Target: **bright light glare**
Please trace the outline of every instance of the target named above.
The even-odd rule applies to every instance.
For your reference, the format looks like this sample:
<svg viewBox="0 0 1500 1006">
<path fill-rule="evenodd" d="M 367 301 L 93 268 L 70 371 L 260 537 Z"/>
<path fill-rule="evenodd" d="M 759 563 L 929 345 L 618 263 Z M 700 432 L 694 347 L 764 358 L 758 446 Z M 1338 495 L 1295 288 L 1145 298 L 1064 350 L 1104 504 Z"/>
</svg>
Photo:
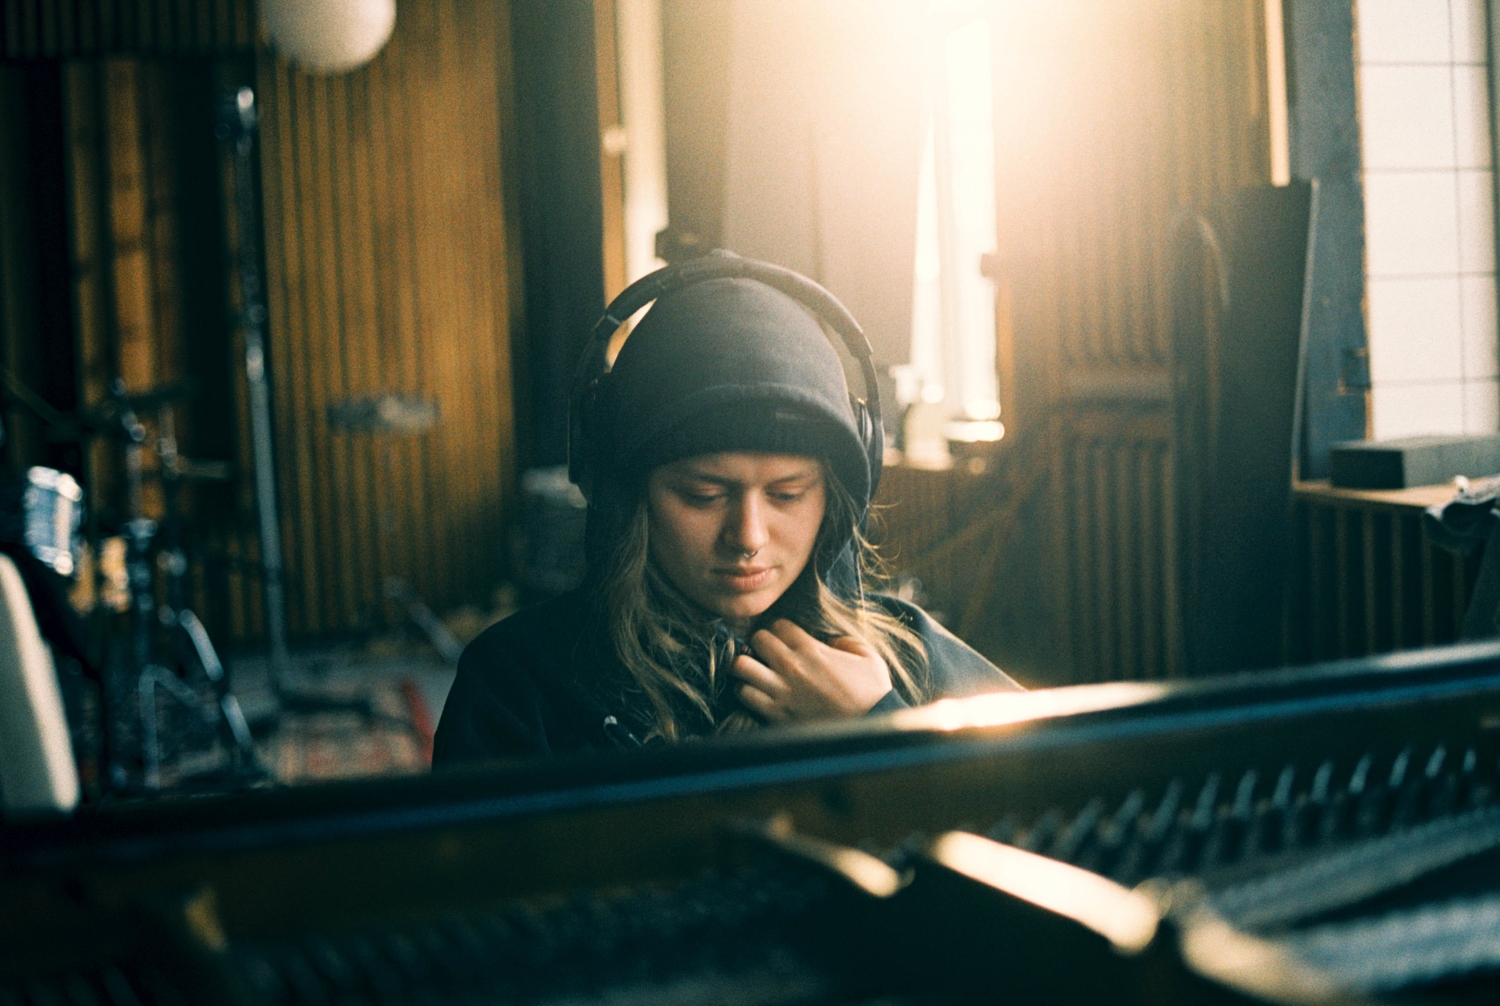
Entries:
<svg viewBox="0 0 1500 1006">
<path fill-rule="evenodd" d="M 911 348 L 911 370 L 920 389 L 942 388 L 944 377 L 944 335 L 940 283 L 941 275 L 933 146 L 930 125 L 927 129 L 919 168 Z"/>
<path fill-rule="evenodd" d="M 948 832 L 933 844 L 931 856 L 946 867 L 1005 893 L 1075 921 L 1104 937 L 1121 953 L 1134 954 L 1144 949 L 1154 937 L 1159 923 L 1159 910 L 1149 898 L 1086 870 L 965 832 Z"/>
<path fill-rule="evenodd" d="M 993 287 L 979 272 L 980 257 L 995 249 L 994 153 L 989 20 L 975 17 L 947 30 L 930 46 L 925 139 L 919 175 L 912 334 L 912 365 L 926 384 L 944 386 L 950 415 L 963 415 L 971 403 L 997 399 Z"/>
<path fill-rule="evenodd" d="M 1200 912 L 1192 918 L 1191 923 L 1181 927 L 1180 953 L 1192 970 L 1225 986 L 1248 994 L 1253 999 L 1268 1002 L 1333 1002 L 1354 1001 L 1348 996 L 1348 989 L 1331 974 L 1291 956 L 1289 952 L 1271 940 L 1238 930 L 1221 919 Z"/>
<path fill-rule="evenodd" d="M 1004 437 L 1004 427 L 1002 423 L 992 420 L 972 420 L 964 422 L 950 422 L 944 426 L 944 434 L 949 443 L 974 443 L 997 442 Z"/>
<path fill-rule="evenodd" d="M 978 272 L 981 256 L 996 249 L 995 171 L 989 21 L 978 17 L 949 33 L 946 45 L 948 114 L 950 118 L 955 225 L 955 255 L 951 266 L 958 271 L 960 343 L 962 378 L 958 408 L 964 408 L 970 401 L 997 399 L 993 284 Z"/>
<path fill-rule="evenodd" d="M 779 813 L 765 824 L 764 837 L 773 844 L 801 858 L 821 863 L 873 897 L 886 898 L 893 896 L 905 886 L 911 876 L 902 874 L 877 857 L 861 850 L 840 845 L 812 836 L 797 833 L 789 816 Z"/>
<path fill-rule="evenodd" d="M 965 403 L 965 414 L 968 419 L 976 421 L 995 420 L 1001 416 L 1001 404 L 997 399 L 974 399 Z"/>
<path fill-rule="evenodd" d="M 892 714 L 893 722 L 905 728 L 949 731 L 963 729 L 993 727 L 1058 716 L 1070 715 L 1140 704 L 1164 697 L 1171 689 L 1163 682 L 1115 682 L 1019 692 L 1000 692 L 961 699 L 948 699 L 915 709 L 902 710 Z"/>
</svg>

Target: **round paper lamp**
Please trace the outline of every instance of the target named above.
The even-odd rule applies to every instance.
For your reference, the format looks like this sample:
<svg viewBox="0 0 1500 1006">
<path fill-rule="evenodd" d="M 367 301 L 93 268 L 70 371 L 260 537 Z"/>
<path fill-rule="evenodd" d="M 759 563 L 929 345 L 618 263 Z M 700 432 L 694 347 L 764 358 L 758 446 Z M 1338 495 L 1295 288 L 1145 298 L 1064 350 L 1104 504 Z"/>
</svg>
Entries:
<svg viewBox="0 0 1500 1006">
<path fill-rule="evenodd" d="M 269 41 L 274 51 L 302 69 L 319 73 L 338 73 L 353 69 L 371 60 L 389 39 L 395 23 L 395 0 L 262 0 L 259 5 Z"/>
</svg>

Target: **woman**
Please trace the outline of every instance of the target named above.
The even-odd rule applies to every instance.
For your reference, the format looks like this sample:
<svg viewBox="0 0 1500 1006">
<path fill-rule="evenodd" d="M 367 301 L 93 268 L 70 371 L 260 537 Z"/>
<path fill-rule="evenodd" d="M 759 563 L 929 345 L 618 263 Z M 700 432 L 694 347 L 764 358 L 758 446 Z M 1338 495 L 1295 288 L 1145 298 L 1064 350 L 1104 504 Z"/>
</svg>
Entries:
<svg viewBox="0 0 1500 1006">
<path fill-rule="evenodd" d="M 863 716 L 950 696 L 1019 686 L 911 604 L 863 590 L 873 555 L 860 533 L 873 482 L 867 450 L 837 352 L 814 317 L 795 299 L 754 279 L 717 277 L 661 295 L 629 336 L 592 407 L 586 578 L 579 589 L 519 612 L 487 630 L 465 649 L 436 735 L 434 765 L 485 758 L 638 747 L 781 723 Z"/>
</svg>

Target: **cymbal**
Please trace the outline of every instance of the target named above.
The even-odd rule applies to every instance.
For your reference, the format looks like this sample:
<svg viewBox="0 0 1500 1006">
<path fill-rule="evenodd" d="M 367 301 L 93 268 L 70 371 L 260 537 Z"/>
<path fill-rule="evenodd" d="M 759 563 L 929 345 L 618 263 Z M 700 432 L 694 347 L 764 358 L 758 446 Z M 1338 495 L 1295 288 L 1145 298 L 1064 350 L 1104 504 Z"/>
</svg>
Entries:
<svg viewBox="0 0 1500 1006">
<path fill-rule="evenodd" d="M 105 401 L 97 404 L 87 411 L 103 411 L 109 414 L 123 406 L 127 407 L 134 411 L 152 411 L 162 406 L 192 399 L 198 394 L 197 382 L 187 379 L 139 392 L 126 394 L 122 396 L 112 396 Z"/>
</svg>

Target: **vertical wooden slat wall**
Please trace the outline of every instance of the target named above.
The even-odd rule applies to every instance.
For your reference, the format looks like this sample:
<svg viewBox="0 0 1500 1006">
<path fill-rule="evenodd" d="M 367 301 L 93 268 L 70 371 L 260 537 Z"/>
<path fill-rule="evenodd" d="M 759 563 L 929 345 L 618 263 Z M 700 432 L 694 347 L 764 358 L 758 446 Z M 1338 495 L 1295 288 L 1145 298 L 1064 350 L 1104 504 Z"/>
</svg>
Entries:
<svg viewBox="0 0 1500 1006">
<path fill-rule="evenodd" d="M 110 348 L 112 330 L 110 306 L 112 299 L 108 240 L 105 227 L 107 166 L 100 138 L 105 127 L 99 94 L 103 65 L 93 61 L 66 62 L 62 70 L 68 163 L 75 337 L 80 402 L 91 404 L 101 402 L 117 367 Z M 87 483 L 95 493 L 103 492 L 103 473 L 97 455 L 91 457 Z"/>
<path fill-rule="evenodd" d="M 1283 645 L 1286 663 L 1296 664 L 1376 654 L 1451 643 L 1459 639 L 1483 552 L 1459 557 L 1433 545 L 1423 533 L 1421 507 L 1315 495 L 1296 501 L 1296 530 Z"/>
<path fill-rule="evenodd" d="M 93 56 L 114 53 L 149 54 L 204 54 L 250 49 L 255 39 L 254 0 L 26 0 L 0 0 L 0 58 L 31 58 Z"/>
<path fill-rule="evenodd" d="M 296 72 L 269 54 L 254 55 L 255 14 L 252 0 L 0 0 L 0 60 L 31 60 L 29 73 L 47 73 L 46 58 L 58 58 L 66 197 L 71 307 L 71 337 L 78 404 L 97 405 L 118 375 L 135 394 L 190 377 L 201 394 L 178 408 L 178 431 L 190 456 L 232 461 L 234 484 L 189 492 L 190 598 L 222 645 L 254 642 L 263 632 L 241 333 L 233 331 L 231 265 L 238 234 L 229 203 L 229 159 L 212 135 L 215 95 L 256 66 L 262 110 L 261 180 L 281 503 L 292 590 L 291 628 L 302 635 L 340 633 L 402 617 L 385 599 L 386 580 L 399 577 L 439 612 L 468 601 L 483 604 L 502 574 L 502 521 L 513 465 L 509 332 L 517 302 L 509 289 L 519 272 L 502 200 L 501 127 L 510 80 L 507 6 L 474 0 L 401 5 L 394 39 L 370 67 L 325 79 Z M 383 393 L 434 402 L 441 413 L 433 431 L 413 435 L 359 434 L 330 428 L 327 406 Z M 83 464 L 91 505 L 113 521 L 125 509 L 117 446 L 96 441 Z M 36 337 L 6 319 L 5 344 Z M 147 513 L 160 516 L 160 495 L 151 491 Z M 29 316 L 8 299 L 7 319 Z"/>
<path fill-rule="evenodd" d="M 601 138 L 600 151 L 600 178 L 602 194 L 602 209 L 604 292 L 606 301 L 612 301 L 627 285 L 624 177 L 624 148 L 620 145 L 625 135 L 621 125 L 620 76 L 617 37 L 617 0 L 594 0 L 596 73 Z"/>
<path fill-rule="evenodd" d="M 178 447 L 192 460 L 229 461 L 241 491 L 237 496 L 224 486 L 187 486 L 181 495 L 190 565 L 186 596 L 220 643 L 239 644 L 261 631 L 248 441 L 235 442 L 231 432 L 244 429 L 243 380 L 230 319 L 228 262 L 224 224 L 227 161 L 214 134 L 215 94 L 240 72 L 232 67 L 246 54 L 234 52 L 215 59 L 128 55 L 71 56 L 54 67 L 60 83 L 67 200 L 65 216 L 50 225 L 66 228 L 70 258 L 72 360 L 80 406 L 95 410 L 105 402 L 111 380 L 121 378 L 132 396 L 174 387 L 196 388 L 197 395 L 171 402 Z M 90 508 L 106 534 L 130 514 L 122 473 L 122 446 L 117 437 L 101 437 L 86 442 L 80 460 Z M 139 416 L 148 430 L 143 512 L 155 520 L 164 516 L 160 481 L 155 478 L 158 412 L 146 409 Z M 61 333 L 47 329 L 31 336 L 57 340 Z"/>
<path fill-rule="evenodd" d="M 186 335 L 176 301 L 176 202 L 170 194 L 175 183 L 154 93 L 175 83 L 155 64 L 128 55 L 69 60 L 62 65 L 74 306 L 74 346 L 80 403 L 95 408 L 105 402 L 111 380 L 121 378 L 130 394 L 147 392 L 182 378 L 180 346 Z M 83 454 L 92 505 L 125 516 L 127 502 L 120 477 L 121 453 L 114 438 L 91 440 Z M 149 516 L 159 517 L 159 484 L 147 481 L 143 501 Z"/>
<path fill-rule="evenodd" d="M 382 616 L 387 578 L 403 579 L 434 609 L 483 600 L 502 575 L 502 520 L 514 457 L 508 329 L 510 298 L 499 137 L 504 5 L 460 0 L 401 5 L 395 35 L 373 64 L 349 74 L 316 78 L 269 59 L 260 61 L 261 159 L 278 472 L 287 555 L 290 628 L 296 634 L 317 635 L 354 630 Z M 431 431 L 411 434 L 349 431 L 329 425 L 329 406 L 387 394 L 433 402 L 440 416 Z"/>
<path fill-rule="evenodd" d="M 1165 677 L 1177 673 L 1177 640 L 1181 629 L 1176 609 L 1176 577 L 1174 568 L 1170 428 L 1163 417 L 1141 414 L 1124 423 L 1099 412 L 1080 416 L 1066 431 L 1061 454 L 1062 476 L 1054 480 L 1053 500 L 1067 500 L 1062 534 L 1069 577 L 1065 616 L 1072 630 L 1066 638 L 1073 682 Z"/>
</svg>

